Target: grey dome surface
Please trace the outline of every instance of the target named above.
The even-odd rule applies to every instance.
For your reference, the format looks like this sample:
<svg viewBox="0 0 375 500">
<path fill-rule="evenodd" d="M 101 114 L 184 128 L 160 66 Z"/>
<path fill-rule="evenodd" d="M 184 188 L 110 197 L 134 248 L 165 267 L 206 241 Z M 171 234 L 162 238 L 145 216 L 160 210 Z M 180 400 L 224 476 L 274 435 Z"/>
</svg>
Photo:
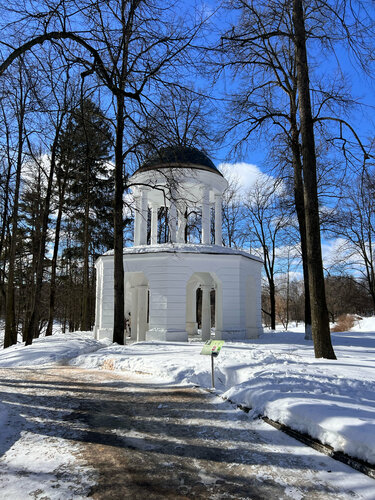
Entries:
<svg viewBox="0 0 375 500">
<path fill-rule="evenodd" d="M 148 160 L 143 163 L 137 172 L 169 167 L 188 168 L 198 168 L 196 169 L 211 171 L 221 176 L 222 175 L 208 156 L 198 149 L 192 147 L 174 146 L 169 146 L 161 149 Z"/>
</svg>

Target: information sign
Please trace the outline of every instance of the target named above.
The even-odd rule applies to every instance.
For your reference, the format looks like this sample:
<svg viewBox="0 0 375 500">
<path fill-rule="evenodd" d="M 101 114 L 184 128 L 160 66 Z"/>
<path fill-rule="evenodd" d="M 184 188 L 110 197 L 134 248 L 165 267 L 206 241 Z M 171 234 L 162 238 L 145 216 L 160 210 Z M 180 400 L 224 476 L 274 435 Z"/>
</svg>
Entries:
<svg viewBox="0 0 375 500">
<path fill-rule="evenodd" d="M 204 345 L 200 354 L 205 355 L 210 355 L 211 357 L 211 369 L 212 381 L 212 385 L 213 389 L 215 387 L 214 372 L 214 358 L 217 357 L 225 341 L 221 340 L 208 340 Z"/>
<path fill-rule="evenodd" d="M 219 353 L 225 341 L 221 340 L 208 340 L 204 345 L 200 354 L 205 355 L 212 355 L 216 357 Z"/>
</svg>

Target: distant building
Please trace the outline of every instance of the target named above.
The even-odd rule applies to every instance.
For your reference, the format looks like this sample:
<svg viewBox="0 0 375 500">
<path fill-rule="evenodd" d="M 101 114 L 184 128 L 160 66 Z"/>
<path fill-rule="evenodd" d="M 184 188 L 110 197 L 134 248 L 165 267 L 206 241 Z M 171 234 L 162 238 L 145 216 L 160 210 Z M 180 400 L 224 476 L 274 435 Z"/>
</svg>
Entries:
<svg viewBox="0 0 375 500">
<path fill-rule="evenodd" d="M 132 190 L 136 202 L 134 232 L 134 247 L 124 248 L 125 306 L 126 317 L 131 326 L 131 337 L 135 340 L 187 341 L 189 335 L 197 335 L 199 322 L 202 340 L 209 340 L 213 326 L 216 339 L 235 340 L 257 337 L 262 330 L 261 317 L 261 260 L 245 252 L 222 246 L 222 195 L 227 186 L 226 180 L 207 156 L 194 148 L 170 147 L 164 149 L 138 169 L 131 178 Z M 96 265 L 97 277 L 95 333 L 97 339 L 105 337 L 112 339 L 114 314 L 114 263 L 113 250 L 98 258 Z M 200 243 L 190 243 L 186 242 L 188 215 L 191 211 L 201 214 Z"/>
</svg>

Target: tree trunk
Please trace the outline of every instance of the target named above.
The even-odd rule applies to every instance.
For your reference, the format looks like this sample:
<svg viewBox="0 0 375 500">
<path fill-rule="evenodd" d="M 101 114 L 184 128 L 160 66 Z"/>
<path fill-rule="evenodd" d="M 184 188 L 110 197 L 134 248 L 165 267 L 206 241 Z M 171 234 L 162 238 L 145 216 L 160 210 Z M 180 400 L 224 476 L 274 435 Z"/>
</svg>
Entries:
<svg viewBox="0 0 375 500">
<path fill-rule="evenodd" d="M 2 296 L 2 303 L 4 303 L 6 299 L 5 286 L 6 258 L 6 233 L 9 232 L 9 216 L 8 212 L 9 198 L 9 188 L 11 172 L 11 163 L 9 160 L 4 189 L 5 194 L 4 203 L 4 209 L 2 213 L 2 223 L 0 239 L 0 258 L 2 255 L 3 261 L 2 267 L 0 270 L 0 292 Z M 0 313 L 3 313 L 2 306 L 0 308 Z"/>
<path fill-rule="evenodd" d="M 86 331 L 90 330 L 89 308 L 90 300 L 89 266 L 89 246 L 90 242 L 89 227 L 89 211 L 90 207 L 89 190 L 90 183 L 89 182 L 89 164 L 87 159 L 86 162 L 86 192 L 85 203 L 84 226 L 83 253 L 83 287 L 82 310 L 81 330 Z"/>
<path fill-rule="evenodd" d="M 297 73 L 298 99 L 302 144 L 303 171 L 307 253 L 312 326 L 312 332 L 314 343 L 315 357 L 319 358 L 336 359 L 331 342 L 329 326 L 329 320 L 325 294 L 325 289 L 321 248 L 316 168 L 316 160 L 313 123 L 310 98 L 309 79 L 306 46 L 306 38 L 302 0 L 293 0 L 293 13 L 294 37 Z"/>
<path fill-rule="evenodd" d="M 63 209 L 64 197 L 65 197 L 66 175 L 65 175 L 60 189 L 59 200 L 59 205 L 55 229 L 55 235 L 54 248 L 51 266 L 50 293 L 49 302 L 49 314 L 47 327 L 46 332 L 46 336 L 52 335 L 53 324 L 54 318 L 55 304 L 56 290 L 56 278 L 57 264 L 60 234 L 61 225 Z"/>
<path fill-rule="evenodd" d="M 302 176 L 295 171 L 294 181 L 295 179 L 295 202 L 300 235 L 301 248 L 304 284 L 304 310 L 305 332 L 305 340 L 312 340 L 311 315 L 309 281 L 306 233 L 305 213 L 303 191 Z"/>
<path fill-rule="evenodd" d="M 39 334 L 39 326 L 41 302 L 41 295 L 43 280 L 44 263 L 48 226 L 48 222 L 50 210 L 50 202 L 52 191 L 52 186 L 56 161 L 56 151 L 60 128 L 57 128 L 51 152 L 51 162 L 43 214 L 42 228 L 41 232 L 39 253 L 38 254 L 36 274 L 35 285 L 35 290 L 30 320 L 26 334 L 26 345 L 31 345 L 34 338 L 37 338 Z"/>
<path fill-rule="evenodd" d="M 124 278 L 123 255 L 123 151 L 124 121 L 124 112 L 125 108 L 123 95 L 117 95 L 116 137 L 115 148 L 115 188 L 114 211 L 114 314 L 113 341 L 121 345 L 124 345 L 124 332 L 125 328 L 124 307 Z"/>
<path fill-rule="evenodd" d="M 16 175 L 14 198 L 12 218 L 12 231 L 9 256 L 8 281 L 7 285 L 6 302 L 5 332 L 4 341 L 4 348 L 5 348 L 17 343 L 17 326 L 15 320 L 15 302 L 14 298 L 15 293 L 14 286 L 17 239 L 18 227 L 18 213 L 20 186 L 22 161 L 23 132 L 24 122 L 24 107 L 21 102 L 21 107 L 18 126 L 18 147 Z"/>
<path fill-rule="evenodd" d="M 292 123 L 291 146 L 293 159 L 294 181 L 294 199 L 298 223 L 300 238 L 302 259 L 304 283 L 304 288 L 305 302 L 304 306 L 305 330 L 305 340 L 312 340 L 311 317 L 310 299 L 309 284 L 308 265 L 307 251 L 306 232 L 305 211 L 303 185 L 301 155 L 299 143 L 299 133 L 297 123 L 297 110 L 295 106 L 294 95 L 291 104 L 291 115 Z"/>
<path fill-rule="evenodd" d="M 276 311 L 275 290 L 275 285 L 273 281 L 269 281 L 269 287 L 270 307 L 270 313 L 271 329 L 274 330 L 276 329 Z"/>
<path fill-rule="evenodd" d="M 5 250 L 6 234 L 9 229 L 9 216 L 8 212 L 9 198 L 9 189 L 12 167 L 12 162 L 10 154 L 10 134 L 8 125 L 6 120 L 6 116 L 3 109 L 3 121 L 5 129 L 6 145 L 6 153 L 8 165 L 5 181 L 5 185 L 3 187 L 5 196 L 4 199 L 4 206 L 2 214 L 2 224 L 0 238 L 0 257 L 3 256 L 3 266 L 0 272 L 0 291 L 5 303 L 6 297 L 4 285 L 5 279 L 6 260 L 5 255 Z M 0 313 L 2 313 L 2 306 L 0 309 Z"/>
</svg>

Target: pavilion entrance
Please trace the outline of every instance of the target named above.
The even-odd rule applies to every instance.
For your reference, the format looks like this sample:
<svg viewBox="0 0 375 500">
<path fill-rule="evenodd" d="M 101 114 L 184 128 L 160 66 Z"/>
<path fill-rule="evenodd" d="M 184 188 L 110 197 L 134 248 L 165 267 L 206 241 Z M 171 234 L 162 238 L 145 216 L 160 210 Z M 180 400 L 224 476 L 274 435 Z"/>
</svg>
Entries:
<svg viewBox="0 0 375 500">
<path fill-rule="evenodd" d="M 189 335 L 197 335 L 199 325 L 201 332 L 201 338 L 205 341 L 211 339 L 211 328 L 215 327 L 215 334 L 222 329 L 222 289 L 220 280 L 216 277 L 214 273 L 206 272 L 198 272 L 193 274 L 187 283 L 186 292 L 186 330 Z"/>
</svg>

